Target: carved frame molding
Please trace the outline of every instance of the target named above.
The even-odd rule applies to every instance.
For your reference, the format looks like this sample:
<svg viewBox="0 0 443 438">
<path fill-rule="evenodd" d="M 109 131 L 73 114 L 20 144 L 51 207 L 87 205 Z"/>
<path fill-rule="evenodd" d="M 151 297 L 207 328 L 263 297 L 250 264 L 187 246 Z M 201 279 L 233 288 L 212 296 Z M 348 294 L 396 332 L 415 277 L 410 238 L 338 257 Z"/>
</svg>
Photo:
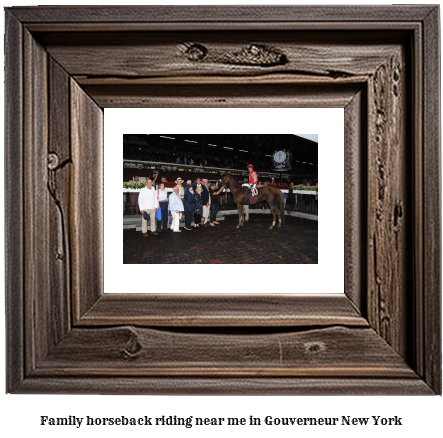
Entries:
<svg viewBox="0 0 443 438">
<path fill-rule="evenodd" d="M 199 7 L 47 8 L 6 8 L 6 160 L 6 202 L 7 392 L 126 393 L 373 394 L 441 394 L 440 217 L 439 9 L 435 6 L 315 7 Z M 103 107 L 143 107 L 255 107 L 345 107 L 345 228 L 345 295 L 320 296 L 274 295 L 263 296 L 103 295 L 103 218 L 96 206 L 103 200 Z M 432 191 L 424 189 L 429 178 L 436 184 Z"/>
</svg>

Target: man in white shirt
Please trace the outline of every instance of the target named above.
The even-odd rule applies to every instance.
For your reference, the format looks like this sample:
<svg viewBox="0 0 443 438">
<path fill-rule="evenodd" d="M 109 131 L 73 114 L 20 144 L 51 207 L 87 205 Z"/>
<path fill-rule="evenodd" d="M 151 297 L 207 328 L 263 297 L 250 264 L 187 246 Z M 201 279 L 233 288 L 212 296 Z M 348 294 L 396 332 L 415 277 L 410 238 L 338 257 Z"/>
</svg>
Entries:
<svg viewBox="0 0 443 438">
<path fill-rule="evenodd" d="M 155 214 L 159 206 L 159 203 L 156 190 L 152 186 L 152 180 L 149 178 L 147 178 L 146 188 L 141 189 L 138 200 L 139 206 L 140 211 L 142 215 L 142 232 L 144 237 L 148 237 L 147 230 L 147 221 L 144 217 L 144 212 L 146 212 L 150 215 L 151 229 L 151 234 L 158 235 L 156 229 L 156 225 Z"/>
</svg>

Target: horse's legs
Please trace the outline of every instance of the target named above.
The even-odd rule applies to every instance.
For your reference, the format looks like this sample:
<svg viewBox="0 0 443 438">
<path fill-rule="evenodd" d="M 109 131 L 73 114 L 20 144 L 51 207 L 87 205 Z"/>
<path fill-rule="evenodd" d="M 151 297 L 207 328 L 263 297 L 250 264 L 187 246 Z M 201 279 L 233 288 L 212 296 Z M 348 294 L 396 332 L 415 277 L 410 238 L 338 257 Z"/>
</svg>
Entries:
<svg viewBox="0 0 443 438">
<path fill-rule="evenodd" d="M 275 208 L 271 205 L 270 204 L 270 208 L 273 215 L 273 219 L 272 226 L 268 229 L 272 230 L 275 225 L 276 217 L 274 209 Z"/>
<path fill-rule="evenodd" d="M 273 222 L 271 227 L 269 228 L 272 229 L 275 225 L 276 219 L 276 215 L 278 215 L 279 223 L 278 227 L 281 227 L 281 223 L 282 223 L 280 211 L 277 205 L 268 204 L 270 205 L 270 208 L 273 215 Z"/>
<path fill-rule="evenodd" d="M 242 216 L 241 217 L 241 221 L 240 226 L 243 226 L 245 221 L 244 215 L 243 204 L 241 204 L 240 207 L 241 212 Z"/>
<path fill-rule="evenodd" d="M 236 228 L 240 228 L 242 221 L 242 209 L 243 211 L 242 205 L 238 203 L 237 206 L 238 207 L 239 221 L 238 226 L 237 224 Z"/>
</svg>

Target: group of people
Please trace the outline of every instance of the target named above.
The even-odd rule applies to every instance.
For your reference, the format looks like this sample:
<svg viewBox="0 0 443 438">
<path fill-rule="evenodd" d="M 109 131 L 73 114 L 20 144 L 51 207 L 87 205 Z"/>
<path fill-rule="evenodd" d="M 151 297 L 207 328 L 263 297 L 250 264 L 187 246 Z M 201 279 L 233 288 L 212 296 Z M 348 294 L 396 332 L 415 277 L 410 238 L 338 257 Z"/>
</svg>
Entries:
<svg viewBox="0 0 443 438">
<path fill-rule="evenodd" d="M 151 234 L 156 235 L 160 232 L 170 229 L 174 232 L 182 232 L 179 228 L 180 221 L 184 220 L 185 224 L 184 229 L 192 232 L 192 219 L 194 219 L 194 228 L 218 225 L 216 217 L 221 202 L 224 198 L 224 186 L 219 187 L 217 180 L 212 186 L 207 179 L 197 178 L 194 185 L 190 179 L 185 185 L 181 178 L 177 178 L 175 187 L 169 197 L 166 188 L 167 181 L 164 177 L 156 190 L 155 183 L 158 177 L 158 170 L 154 179 L 147 178 L 146 185 L 138 194 L 131 194 L 131 210 L 132 214 L 134 203 L 139 208 L 142 215 L 142 232 L 144 237 L 148 237 L 148 219 L 151 225 Z M 294 183 L 291 182 L 286 199 L 286 209 L 297 210 L 297 194 L 294 190 Z M 250 190 L 255 189 L 258 182 L 257 172 L 254 171 L 253 164 L 248 164 Z M 311 209 L 312 194 L 305 194 L 304 199 L 307 212 L 310 213 Z M 246 220 L 249 220 L 249 206 L 245 205 Z M 172 217 L 172 222 L 169 229 L 169 211 Z M 160 214 L 157 213 L 160 208 Z"/>
<path fill-rule="evenodd" d="M 180 220 L 184 220 L 185 223 L 184 230 L 191 231 L 195 228 L 218 225 L 216 218 L 220 203 L 219 198 L 223 193 L 224 186 L 219 187 L 217 182 L 211 186 L 206 178 L 202 180 L 199 177 L 193 185 L 189 180 L 185 186 L 183 181 L 180 177 L 176 181 L 176 185 L 169 197 L 163 180 L 159 185 L 157 191 L 153 185 L 157 177 L 153 180 L 147 177 L 146 187 L 140 190 L 138 198 L 138 206 L 142 215 L 142 232 L 144 237 L 148 237 L 148 219 L 150 222 L 151 234 L 156 235 L 160 232 L 170 230 L 174 232 L 182 232 L 179 228 Z M 155 219 L 159 208 L 161 213 L 161 219 Z M 172 216 L 172 222 L 169 228 L 169 211 Z M 192 227 L 192 221 L 194 218 L 194 227 Z"/>
</svg>

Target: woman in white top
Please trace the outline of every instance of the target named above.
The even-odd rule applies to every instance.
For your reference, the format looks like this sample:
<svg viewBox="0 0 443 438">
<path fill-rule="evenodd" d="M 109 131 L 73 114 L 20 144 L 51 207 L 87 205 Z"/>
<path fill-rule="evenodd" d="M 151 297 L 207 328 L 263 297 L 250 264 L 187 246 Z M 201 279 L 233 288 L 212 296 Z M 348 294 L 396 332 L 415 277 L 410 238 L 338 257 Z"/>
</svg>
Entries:
<svg viewBox="0 0 443 438">
<path fill-rule="evenodd" d="M 173 193 L 169 197 L 169 211 L 171 211 L 172 218 L 171 229 L 175 232 L 182 232 L 179 229 L 179 221 L 180 211 L 184 211 L 184 207 L 179 195 L 179 188 L 177 185 L 173 190 Z"/>
<path fill-rule="evenodd" d="M 159 188 L 157 191 L 157 195 L 159 203 L 159 207 L 161 210 L 161 220 L 157 220 L 157 232 L 160 232 L 164 230 L 168 230 L 169 217 L 168 206 L 168 197 L 167 192 L 165 188 L 165 184 L 161 182 Z"/>
</svg>

